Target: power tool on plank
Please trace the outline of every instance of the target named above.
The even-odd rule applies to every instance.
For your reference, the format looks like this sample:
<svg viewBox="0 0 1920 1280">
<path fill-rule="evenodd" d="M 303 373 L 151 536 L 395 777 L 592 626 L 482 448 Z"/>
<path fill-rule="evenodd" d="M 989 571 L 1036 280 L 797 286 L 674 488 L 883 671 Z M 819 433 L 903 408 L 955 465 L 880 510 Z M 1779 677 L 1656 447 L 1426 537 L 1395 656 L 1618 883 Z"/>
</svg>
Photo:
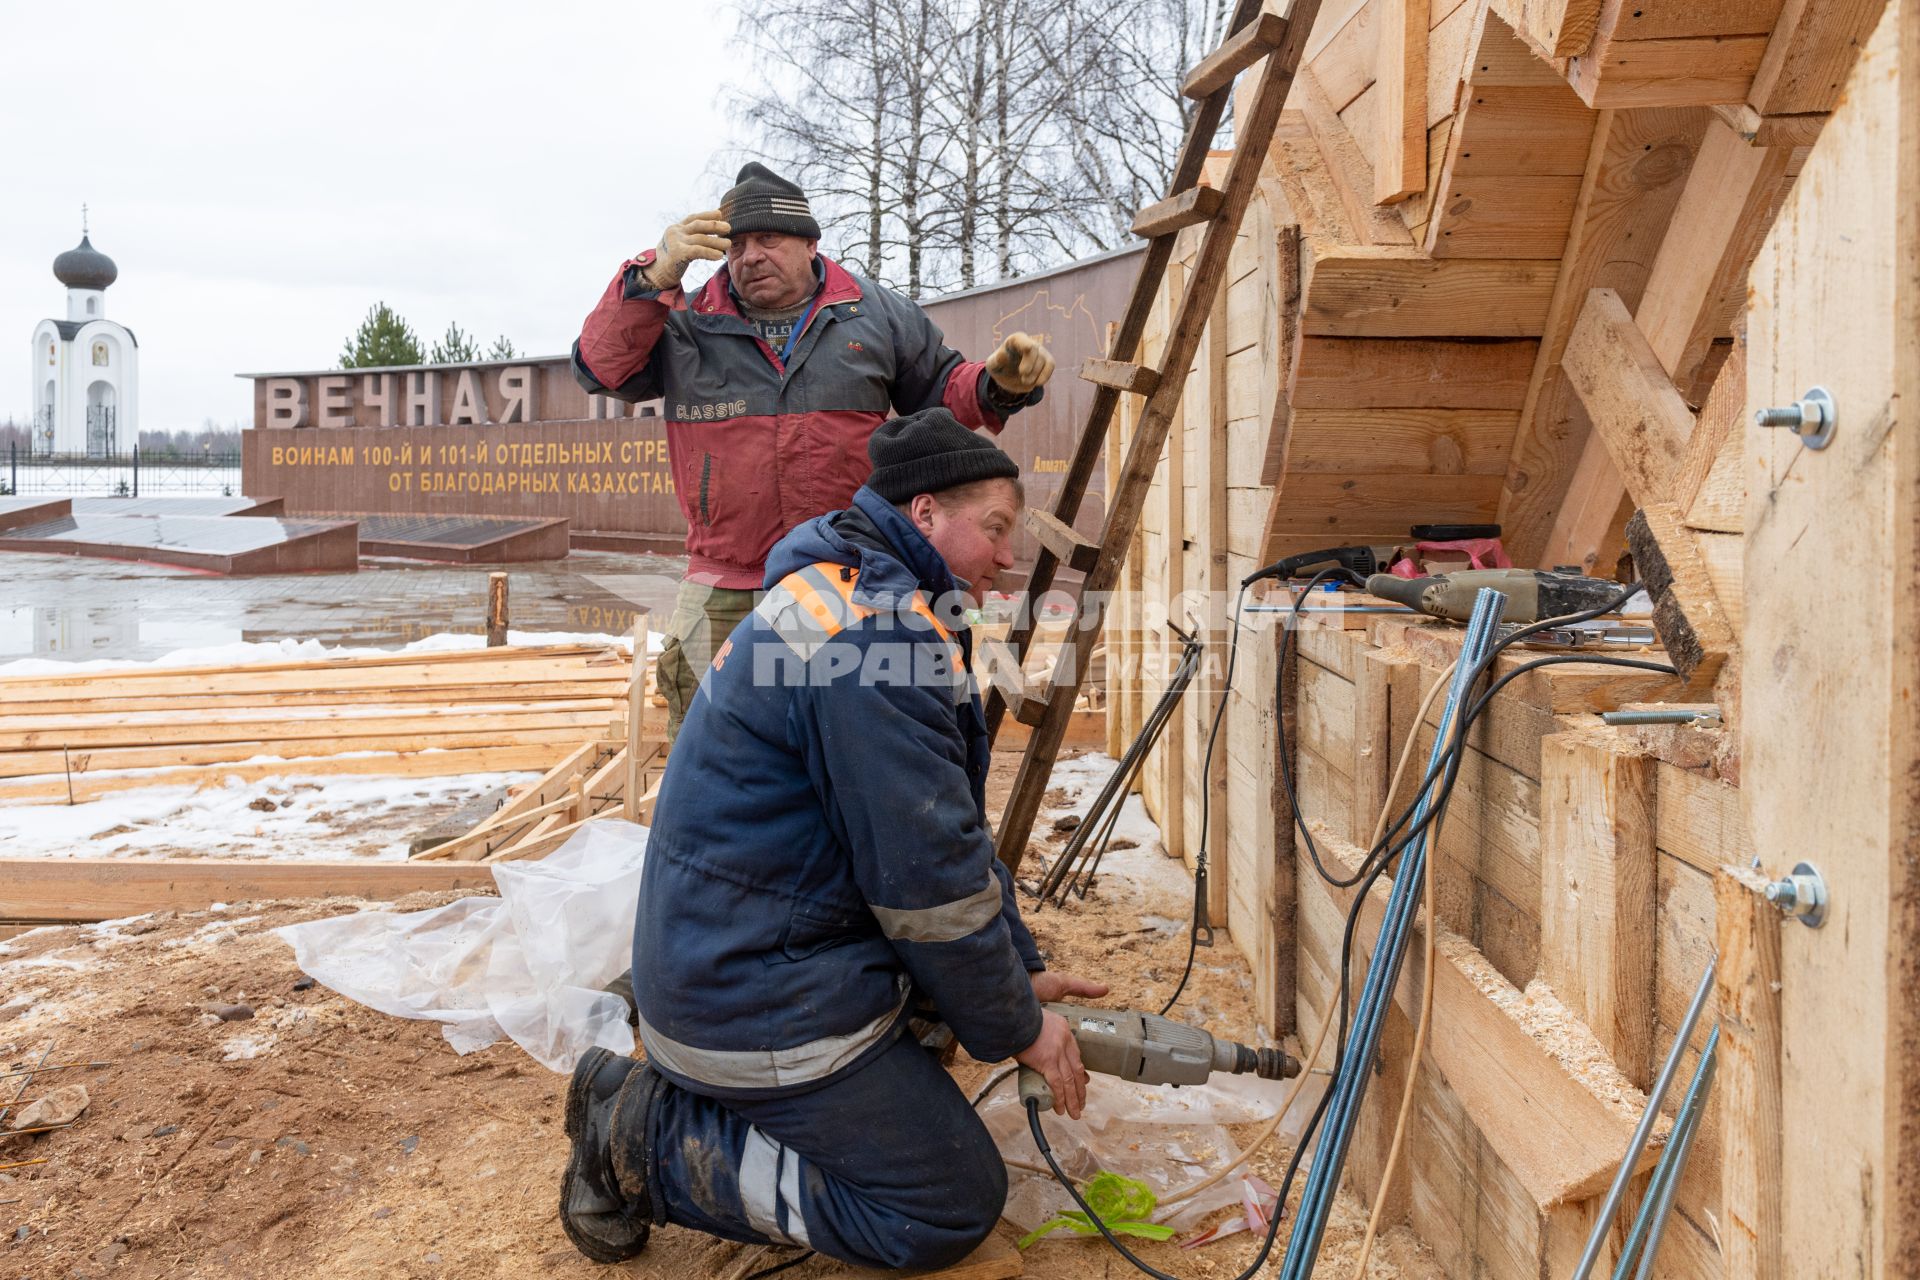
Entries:
<svg viewBox="0 0 1920 1280">
<path fill-rule="evenodd" d="M 1509 623 L 1525 623 L 1582 612 L 1599 607 L 1618 597 L 1624 588 L 1620 582 L 1588 577 L 1573 570 L 1504 569 L 1470 570 L 1410 579 L 1379 572 L 1367 577 L 1365 589 L 1368 594 L 1413 608 L 1417 612 L 1438 618 L 1464 622 L 1469 618 L 1476 593 L 1483 588 L 1493 588 L 1508 597 L 1503 620 Z"/>
<path fill-rule="evenodd" d="M 1258 1049 L 1215 1037 L 1202 1030 L 1157 1015 L 1128 1010 L 1089 1008 L 1063 1003 L 1048 1003 L 1042 1007 L 1065 1018 L 1078 1046 L 1083 1066 L 1090 1071 L 1140 1083 L 1172 1085 L 1205 1084 L 1213 1073 L 1252 1074 L 1265 1079 L 1288 1079 L 1300 1074 L 1300 1063 L 1280 1049 Z M 1055 1101 L 1044 1075 L 1030 1068 L 1020 1067 L 1018 1088 L 1021 1101 L 1036 1100 L 1042 1110 L 1051 1110 Z"/>
</svg>

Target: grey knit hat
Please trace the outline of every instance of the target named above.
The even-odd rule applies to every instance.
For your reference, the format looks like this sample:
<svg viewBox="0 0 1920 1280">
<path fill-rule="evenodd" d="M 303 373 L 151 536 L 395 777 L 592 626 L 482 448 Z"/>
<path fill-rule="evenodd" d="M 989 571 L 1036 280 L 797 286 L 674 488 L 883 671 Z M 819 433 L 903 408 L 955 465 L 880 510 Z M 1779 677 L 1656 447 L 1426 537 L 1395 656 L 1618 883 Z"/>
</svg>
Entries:
<svg viewBox="0 0 1920 1280">
<path fill-rule="evenodd" d="M 1019 465 L 989 439 L 965 427 L 948 409 L 936 407 L 883 422 L 870 437 L 868 450 L 874 469 L 866 484 L 889 503 L 901 504 L 922 493 L 935 493 L 956 486 L 992 478 L 1019 479 Z"/>
<path fill-rule="evenodd" d="M 822 230 L 813 216 L 804 191 L 797 185 L 776 175 L 758 162 L 748 162 L 738 173 L 735 186 L 723 196 L 721 212 L 730 225 L 730 233 L 777 232 L 818 240 Z"/>
</svg>

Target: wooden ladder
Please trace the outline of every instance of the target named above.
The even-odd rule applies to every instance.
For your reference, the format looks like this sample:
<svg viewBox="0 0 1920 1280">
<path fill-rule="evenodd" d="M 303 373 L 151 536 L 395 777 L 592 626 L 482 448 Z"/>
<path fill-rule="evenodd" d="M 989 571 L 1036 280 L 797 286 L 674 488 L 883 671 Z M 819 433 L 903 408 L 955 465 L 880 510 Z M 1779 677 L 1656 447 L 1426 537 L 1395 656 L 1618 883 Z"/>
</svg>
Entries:
<svg viewBox="0 0 1920 1280">
<path fill-rule="evenodd" d="M 1141 211 L 1131 230 L 1150 242 L 1109 355 L 1136 358 L 1150 310 L 1163 283 L 1180 229 L 1205 223 L 1205 235 L 1157 368 L 1120 358 L 1088 360 L 1079 375 L 1098 387 L 1052 511 L 1028 510 L 1029 527 L 1042 545 L 1007 640 L 983 642 L 980 655 L 991 682 L 986 703 L 988 728 L 996 734 L 1006 712 L 1033 729 L 997 832 L 997 855 L 1012 870 L 1018 869 L 1115 586 L 1209 315 L 1224 281 L 1238 229 L 1255 187 L 1321 0 L 1295 0 L 1288 17 L 1264 11 L 1262 0 L 1239 0 L 1227 39 L 1188 74 L 1181 91 L 1199 101 L 1176 164 L 1167 198 Z M 1036 624 L 1031 603 L 1047 593 L 1061 563 L 1085 574 L 1078 613 L 1048 686 L 1030 688 L 1020 669 Z M 1096 543 L 1072 528 L 1122 392 L 1147 397 Z M 1197 185 L 1238 74 L 1264 58 L 1268 58 L 1249 109 L 1236 121 L 1234 147 L 1223 188 Z"/>
</svg>

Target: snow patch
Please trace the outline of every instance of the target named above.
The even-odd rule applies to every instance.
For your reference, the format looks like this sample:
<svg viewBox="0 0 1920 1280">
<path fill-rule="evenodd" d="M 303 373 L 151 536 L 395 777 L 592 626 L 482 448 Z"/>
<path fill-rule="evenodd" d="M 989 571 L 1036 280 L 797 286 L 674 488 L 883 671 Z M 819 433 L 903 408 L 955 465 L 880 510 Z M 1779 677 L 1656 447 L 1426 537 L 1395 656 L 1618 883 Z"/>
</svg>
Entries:
<svg viewBox="0 0 1920 1280">
<path fill-rule="evenodd" d="M 365 855 L 381 860 L 405 860 L 410 840 L 443 813 L 490 792 L 538 778 L 532 771 L 421 778 L 339 775 L 322 778 L 295 773 L 262 779 L 233 778 L 197 789 L 181 786 L 134 789 L 74 805 L 50 804 L 0 807 L 0 844 L 16 857 L 125 857 L 166 853 L 227 858 L 330 859 Z"/>
</svg>

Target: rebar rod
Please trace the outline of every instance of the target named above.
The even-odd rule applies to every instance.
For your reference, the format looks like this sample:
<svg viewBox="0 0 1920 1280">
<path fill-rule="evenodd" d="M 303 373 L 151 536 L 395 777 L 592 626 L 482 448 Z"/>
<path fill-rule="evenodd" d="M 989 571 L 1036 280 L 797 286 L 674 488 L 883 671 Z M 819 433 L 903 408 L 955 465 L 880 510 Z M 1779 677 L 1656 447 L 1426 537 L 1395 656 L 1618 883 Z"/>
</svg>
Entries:
<svg viewBox="0 0 1920 1280">
<path fill-rule="evenodd" d="M 1402 852 L 1354 1017 L 1354 1022 L 1334 1083 L 1334 1097 L 1325 1119 L 1280 1274 L 1283 1280 L 1307 1280 L 1314 1269 L 1359 1111 L 1366 1092 L 1385 1017 L 1404 960 L 1418 904 L 1428 836 L 1423 830 Z M 1485 588 L 1477 594 L 1430 753 L 1429 775 L 1437 771 L 1448 751 L 1451 735 L 1469 698 L 1493 639 L 1507 599 L 1500 592 Z M 1436 792 L 1427 788 L 1415 805 L 1415 823 L 1426 817 Z"/>
<path fill-rule="evenodd" d="M 1695 1137 L 1716 1067 L 1720 1029 L 1716 1024 L 1704 1048 L 1676 1120 L 1675 1128 L 1656 1168 L 1644 1202 L 1615 1271 L 1615 1280 L 1623 1280 L 1637 1250 L 1639 1254 L 1635 1280 L 1649 1280 L 1690 1149 Z"/>
<path fill-rule="evenodd" d="M 1671 1084 L 1712 989 L 1717 963 L 1717 956 L 1711 957 L 1649 1097 L 1646 1109 L 1631 1138 L 1626 1152 L 1599 1212 L 1582 1255 L 1569 1280 L 1588 1280 L 1633 1174 L 1639 1153 L 1644 1150 L 1658 1117 L 1660 1106 Z"/>
</svg>

